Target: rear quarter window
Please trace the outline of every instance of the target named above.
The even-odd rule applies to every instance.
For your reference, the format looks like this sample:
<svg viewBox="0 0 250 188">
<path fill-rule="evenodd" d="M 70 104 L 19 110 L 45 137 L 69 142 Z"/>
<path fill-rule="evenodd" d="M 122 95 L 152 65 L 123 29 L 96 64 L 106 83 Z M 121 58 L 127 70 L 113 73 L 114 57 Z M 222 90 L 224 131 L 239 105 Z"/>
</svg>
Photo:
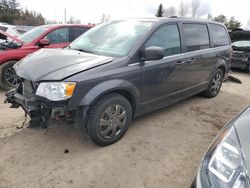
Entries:
<svg viewBox="0 0 250 188">
<path fill-rule="evenodd" d="M 210 47 L 208 31 L 206 24 L 194 24 L 184 23 L 183 26 L 184 38 L 186 42 L 187 51 L 190 52 L 190 51 L 194 51 L 206 49 Z"/>
<path fill-rule="evenodd" d="M 216 47 L 228 45 L 230 44 L 230 42 L 227 31 L 226 30 L 223 26 L 214 24 L 210 24 L 209 28 L 210 28 L 211 37 L 214 47 Z"/>
</svg>

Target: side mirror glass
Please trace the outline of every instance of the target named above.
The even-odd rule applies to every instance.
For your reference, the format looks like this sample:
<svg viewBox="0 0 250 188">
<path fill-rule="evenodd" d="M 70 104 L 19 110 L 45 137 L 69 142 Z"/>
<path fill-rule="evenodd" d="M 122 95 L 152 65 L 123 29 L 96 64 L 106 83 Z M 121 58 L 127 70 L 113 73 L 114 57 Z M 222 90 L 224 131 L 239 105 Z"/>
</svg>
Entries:
<svg viewBox="0 0 250 188">
<path fill-rule="evenodd" d="M 144 61 L 153 60 L 158 60 L 163 58 L 164 57 L 163 52 L 164 51 L 163 48 L 156 46 L 151 46 L 146 48 L 142 51 L 141 56 L 142 54 L 142 58 Z"/>
<path fill-rule="evenodd" d="M 39 41 L 39 46 L 41 46 L 41 47 L 50 45 L 50 41 L 47 39 L 44 38 Z"/>
</svg>

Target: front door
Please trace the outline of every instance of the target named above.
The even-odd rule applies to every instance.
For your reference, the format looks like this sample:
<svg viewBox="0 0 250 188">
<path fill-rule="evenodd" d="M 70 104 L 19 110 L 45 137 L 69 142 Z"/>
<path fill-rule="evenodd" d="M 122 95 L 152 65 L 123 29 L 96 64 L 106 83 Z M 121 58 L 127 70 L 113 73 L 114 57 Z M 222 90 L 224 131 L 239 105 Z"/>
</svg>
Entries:
<svg viewBox="0 0 250 188">
<path fill-rule="evenodd" d="M 44 47 L 47 48 L 62 48 L 68 45 L 69 43 L 69 29 L 66 27 L 62 28 L 60 28 L 52 31 L 45 36 L 44 38 L 48 39 L 50 41 L 50 45 Z"/>
<path fill-rule="evenodd" d="M 142 65 L 142 76 L 141 99 L 142 105 L 147 104 L 158 102 L 166 103 L 170 103 L 174 102 L 174 100 L 179 98 L 179 91 L 183 89 L 183 84 L 185 72 L 185 65 L 182 59 L 181 51 L 182 51 L 179 31 L 178 24 L 167 24 L 162 26 L 161 26 L 150 36 L 148 40 L 145 44 L 143 48 L 154 46 L 162 47 L 164 50 L 164 58 L 159 60 L 147 61 Z"/>
</svg>

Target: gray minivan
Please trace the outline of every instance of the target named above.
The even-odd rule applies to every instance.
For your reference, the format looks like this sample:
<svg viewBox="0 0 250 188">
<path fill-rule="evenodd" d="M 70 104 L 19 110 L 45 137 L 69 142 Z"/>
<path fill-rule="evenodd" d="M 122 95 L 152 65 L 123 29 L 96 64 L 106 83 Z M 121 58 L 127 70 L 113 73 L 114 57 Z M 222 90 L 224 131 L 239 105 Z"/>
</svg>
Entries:
<svg viewBox="0 0 250 188">
<path fill-rule="evenodd" d="M 117 20 L 102 24 L 88 31 L 82 35 L 66 48 L 62 49 L 42 49 L 23 59 L 16 64 L 14 68 L 22 83 L 17 88 L 6 93 L 6 101 L 16 108 L 21 106 L 31 118 L 30 127 L 38 126 L 51 127 L 60 119 L 73 120 L 77 129 L 86 134 L 97 144 L 102 146 L 111 144 L 119 140 L 125 133 L 132 119 L 138 116 L 167 106 L 196 94 L 202 93 L 206 97 L 214 97 L 219 93 L 223 79 L 229 71 L 231 50 L 230 40 L 226 27 L 220 23 L 207 20 L 180 18 L 154 18 L 148 19 Z"/>
</svg>

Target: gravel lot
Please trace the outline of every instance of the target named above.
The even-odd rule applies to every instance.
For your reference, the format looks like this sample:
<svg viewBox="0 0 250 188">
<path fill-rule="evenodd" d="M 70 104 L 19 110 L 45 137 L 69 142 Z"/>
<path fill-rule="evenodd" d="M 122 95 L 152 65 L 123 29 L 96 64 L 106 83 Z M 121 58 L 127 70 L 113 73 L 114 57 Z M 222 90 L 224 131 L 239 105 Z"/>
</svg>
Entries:
<svg viewBox="0 0 250 188">
<path fill-rule="evenodd" d="M 250 75 L 246 73 L 234 73 L 233 75 L 241 79 L 244 84 L 239 84 L 231 82 L 227 82 L 223 84 L 222 92 L 215 98 L 211 99 L 196 96 L 167 108 L 137 119 L 132 124 L 127 133 L 122 140 L 115 144 L 107 147 L 98 147 L 85 138 L 82 138 L 72 125 L 63 123 L 59 127 L 51 129 L 45 134 L 46 130 L 40 129 L 29 129 L 25 128 L 17 130 L 15 125 L 21 125 L 24 118 L 24 113 L 20 110 L 9 109 L 7 104 L 0 103 L 0 188 L 21 187 L 25 188 L 46 187 L 89 187 L 93 188 L 98 187 L 116 188 L 121 187 L 142 187 L 149 188 L 170 187 L 177 188 L 189 187 L 201 159 L 207 148 L 221 127 L 235 115 L 250 104 Z M 0 89 L 0 100 L 3 100 L 4 92 Z M 64 153 L 65 148 L 69 150 L 69 153 Z"/>
</svg>

